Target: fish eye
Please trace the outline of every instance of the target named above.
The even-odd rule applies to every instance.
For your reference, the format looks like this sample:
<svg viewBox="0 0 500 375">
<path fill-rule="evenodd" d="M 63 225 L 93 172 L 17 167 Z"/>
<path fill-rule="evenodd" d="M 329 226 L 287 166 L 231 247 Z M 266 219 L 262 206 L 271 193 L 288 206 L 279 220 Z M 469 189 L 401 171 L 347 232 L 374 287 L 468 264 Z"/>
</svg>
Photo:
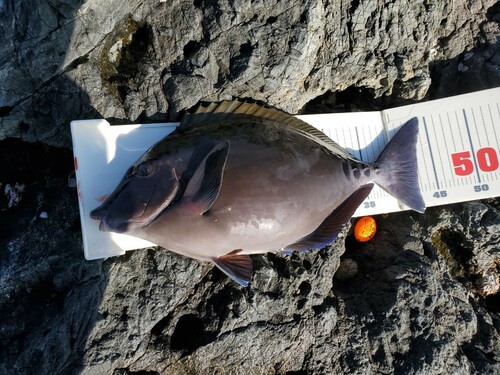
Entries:
<svg viewBox="0 0 500 375">
<path fill-rule="evenodd" d="M 136 174 L 141 177 L 146 177 L 150 175 L 154 170 L 154 164 L 150 161 L 145 161 L 138 165 L 136 169 Z"/>
</svg>

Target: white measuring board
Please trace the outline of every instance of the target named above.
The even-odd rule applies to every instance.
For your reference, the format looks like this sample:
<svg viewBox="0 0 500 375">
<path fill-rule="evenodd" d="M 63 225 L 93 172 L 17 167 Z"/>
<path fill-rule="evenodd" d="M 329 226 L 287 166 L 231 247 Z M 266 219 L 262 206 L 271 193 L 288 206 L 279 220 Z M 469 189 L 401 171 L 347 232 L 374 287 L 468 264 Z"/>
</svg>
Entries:
<svg viewBox="0 0 500 375">
<path fill-rule="evenodd" d="M 316 127 L 361 160 L 371 162 L 376 159 L 389 140 L 409 118 L 419 117 L 419 138 L 417 148 L 420 187 L 427 207 L 438 205 L 500 196 L 500 88 L 489 90 L 391 109 L 380 112 L 368 112 L 303 115 L 298 117 Z M 130 165 L 134 162 L 151 146 L 174 130 L 179 123 L 143 124 L 112 126 L 105 120 L 72 121 L 71 126 L 85 258 L 96 259 L 123 254 L 128 250 L 152 246 L 150 242 L 126 235 L 99 231 L 97 221 L 90 219 L 89 213 L 102 203 L 102 197 L 112 192 Z M 376 185 L 370 194 L 353 216 L 371 215 L 399 211 L 406 209 L 394 198 Z"/>
<path fill-rule="evenodd" d="M 386 110 L 382 114 L 388 133 L 393 134 L 397 126 L 406 118 L 418 117 L 420 122 L 418 147 L 419 181 L 426 206 L 432 206 L 500 196 L 500 87 L 475 93 Z"/>
<path fill-rule="evenodd" d="M 177 123 L 144 124 L 112 126 L 105 120 L 80 120 L 71 122 L 75 171 L 78 193 L 84 252 L 85 258 L 89 260 L 105 258 L 112 256 L 124 254 L 128 250 L 153 246 L 150 242 L 128 235 L 99 231 L 98 222 L 90 218 L 90 212 L 100 204 L 104 196 L 112 192 L 118 184 L 129 166 L 133 163 L 152 145 L 170 133 L 177 127 Z"/>
</svg>

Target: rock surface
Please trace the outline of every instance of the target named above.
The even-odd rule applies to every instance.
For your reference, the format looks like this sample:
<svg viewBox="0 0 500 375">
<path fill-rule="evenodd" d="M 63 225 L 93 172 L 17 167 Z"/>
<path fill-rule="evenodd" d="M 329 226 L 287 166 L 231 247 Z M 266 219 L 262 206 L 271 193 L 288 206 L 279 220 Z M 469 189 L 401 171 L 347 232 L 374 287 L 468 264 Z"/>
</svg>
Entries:
<svg viewBox="0 0 500 375">
<path fill-rule="evenodd" d="M 168 374 L 186 373 L 299 374 L 303 373 L 500 374 L 500 333 L 498 279 L 500 268 L 500 204 L 498 199 L 428 209 L 424 215 L 405 212 L 377 218 L 380 229 L 375 239 L 364 245 L 356 244 L 348 234 L 326 250 L 286 257 L 272 255 L 255 257 L 256 273 L 250 289 L 241 289 L 212 267 L 157 248 L 131 252 L 119 258 L 89 262 L 83 260 L 76 191 L 67 181 L 72 169 L 69 128 L 70 120 L 103 117 L 114 123 L 172 120 L 200 100 L 219 100 L 235 96 L 256 98 L 292 113 L 337 110 L 376 109 L 389 105 L 446 96 L 500 85 L 500 7 L 494 0 L 417 1 L 336 1 L 223 0 L 107 2 L 68 0 L 0 2 L 0 83 L 0 298 L 0 373 Z"/>
</svg>

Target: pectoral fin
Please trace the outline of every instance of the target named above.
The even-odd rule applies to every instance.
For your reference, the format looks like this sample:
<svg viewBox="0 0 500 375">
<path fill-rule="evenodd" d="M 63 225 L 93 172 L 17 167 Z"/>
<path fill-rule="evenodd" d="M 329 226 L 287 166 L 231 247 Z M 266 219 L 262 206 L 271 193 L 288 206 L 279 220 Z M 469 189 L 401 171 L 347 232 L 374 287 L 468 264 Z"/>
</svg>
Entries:
<svg viewBox="0 0 500 375">
<path fill-rule="evenodd" d="M 223 141 L 213 147 L 196 169 L 186 188 L 183 198 L 183 204 L 194 213 L 201 215 L 210 209 L 218 197 L 222 183 L 224 170 L 229 150 L 229 141 Z"/>
<path fill-rule="evenodd" d="M 353 193 L 329 215 L 315 231 L 304 237 L 294 244 L 287 246 L 284 252 L 291 251 L 305 251 L 323 248 L 334 241 L 344 226 L 352 216 L 358 207 L 369 194 L 373 187 L 373 184 L 366 184 Z"/>
<path fill-rule="evenodd" d="M 227 254 L 213 260 L 219 269 L 232 279 L 244 287 L 248 286 L 253 274 L 253 268 L 251 259 L 248 255 L 242 254 L 238 254 L 243 250 L 237 249 Z"/>
</svg>

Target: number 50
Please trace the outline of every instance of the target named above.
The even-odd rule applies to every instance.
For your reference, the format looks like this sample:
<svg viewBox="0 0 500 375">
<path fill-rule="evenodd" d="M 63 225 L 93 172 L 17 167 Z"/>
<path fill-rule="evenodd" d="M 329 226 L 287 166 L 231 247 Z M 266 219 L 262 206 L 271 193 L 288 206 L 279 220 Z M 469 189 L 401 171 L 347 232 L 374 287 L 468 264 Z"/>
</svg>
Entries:
<svg viewBox="0 0 500 375">
<path fill-rule="evenodd" d="M 477 161 L 479 169 L 484 172 L 492 172 L 499 168 L 499 162 L 497 152 L 494 148 L 490 147 L 486 147 L 478 150 L 476 154 Z M 451 155 L 454 168 L 455 174 L 459 176 L 466 176 L 472 174 L 474 170 L 474 165 L 471 159 L 471 151 L 464 151 L 452 154 Z"/>
</svg>

